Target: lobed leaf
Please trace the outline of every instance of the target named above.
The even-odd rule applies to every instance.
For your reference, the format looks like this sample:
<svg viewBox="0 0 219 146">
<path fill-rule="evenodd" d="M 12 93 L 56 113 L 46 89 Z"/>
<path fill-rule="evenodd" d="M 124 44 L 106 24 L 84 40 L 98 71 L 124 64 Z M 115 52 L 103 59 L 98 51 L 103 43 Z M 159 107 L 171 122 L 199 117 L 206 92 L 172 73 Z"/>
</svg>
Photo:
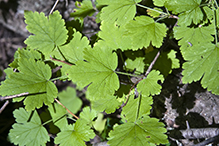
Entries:
<svg viewBox="0 0 219 146">
<path fill-rule="evenodd" d="M 130 37 L 131 37 L 133 44 L 134 42 L 133 47 L 136 48 L 148 47 L 150 44 L 150 43 L 154 46 L 158 48 L 162 45 L 163 39 L 166 35 L 166 31 L 167 29 L 165 25 L 165 24 L 156 23 L 153 19 L 147 16 L 138 16 L 134 18 L 136 19 L 135 20 L 131 20 L 126 26 L 127 31 L 126 35 Z"/>
<path fill-rule="evenodd" d="M 193 81 L 197 81 L 201 79 L 202 77 L 201 83 L 204 88 L 207 88 L 208 91 L 212 91 L 213 94 L 219 94 L 219 82 L 218 84 L 219 76 L 219 59 L 218 61 L 219 55 L 219 47 L 216 45 L 208 43 L 204 44 L 201 44 L 197 46 L 192 47 L 191 49 L 186 49 L 188 50 L 184 51 L 183 56 L 186 61 L 188 61 L 183 64 L 183 67 L 184 71 L 182 72 L 183 76 L 182 80 L 184 84 L 185 83 L 190 83 Z"/>
<path fill-rule="evenodd" d="M 56 138 L 55 139 L 55 144 L 60 144 L 60 146 L 86 146 L 85 143 L 85 141 L 89 141 L 91 139 L 95 137 L 95 133 L 91 130 L 89 126 L 86 125 L 83 121 L 84 120 L 78 119 L 74 125 L 70 125 L 68 126 L 68 130 L 62 131 L 59 133 L 58 133 Z"/>
<path fill-rule="evenodd" d="M 155 95 L 159 94 L 161 92 L 161 88 L 162 88 L 158 83 L 159 79 L 162 83 L 164 80 L 164 79 L 162 75 L 158 75 L 161 73 L 158 71 L 153 70 L 148 74 L 147 78 L 144 79 L 139 82 L 137 86 L 137 91 L 144 96 Z"/>
<path fill-rule="evenodd" d="M 115 73 L 114 71 L 116 68 L 118 63 L 117 59 L 117 55 L 115 53 L 111 53 L 111 50 L 108 48 L 103 46 L 102 48 L 96 46 L 92 49 L 85 49 L 84 52 L 84 59 L 87 61 L 77 61 L 75 66 L 72 66 L 70 70 L 68 70 L 69 78 L 79 86 L 82 87 L 89 85 L 88 89 L 87 90 L 92 98 L 95 99 L 101 98 L 108 94 L 112 95 L 119 87 L 119 82 L 118 77 Z"/>
<path fill-rule="evenodd" d="M 118 146 L 116 145 L 123 146 L 131 146 L 135 145 L 140 146 L 147 146 L 163 144 L 168 143 L 167 136 L 164 134 L 166 131 L 165 127 L 164 129 L 164 124 L 160 122 L 158 122 L 158 119 L 152 118 L 149 117 L 149 116 L 145 116 L 141 119 L 140 119 L 135 122 L 130 122 L 114 127 L 113 132 L 112 130 L 109 134 L 110 137 L 108 143 L 111 146 Z"/>
<path fill-rule="evenodd" d="M 151 96 L 147 97 L 140 95 L 139 96 L 139 97 L 135 99 L 133 94 L 129 98 L 128 102 L 123 108 L 121 115 L 125 117 L 125 119 L 129 122 L 135 122 L 136 120 L 140 118 L 144 115 L 149 115 L 150 113 L 152 103 L 153 105 L 153 100 Z"/>
<path fill-rule="evenodd" d="M 27 111 L 42 107 L 44 102 L 47 106 L 48 105 L 52 103 L 56 97 L 58 92 L 56 86 L 50 81 L 49 80 L 51 77 L 51 70 L 49 66 L 47 65 L 42 61 L 37 61 L 37 62 L 33 59 L 20 58 L 18 63 L 19 67 L 19 72 L 13 72 L 15 73 L 9 75 L 8 77 L 9 78 L 4 81 L 0 87 L 0 92 L 2 96 L 19 94 L 21 93 L 28 92 L 29 94 L 26 98 L 24 97 L 15 98 L 12 100 L 16 101 L 20 101 L 24 99 L 25 108 Z"/>
<path fill-rule="evenodd" d="M 91 127 L 92 125 L 92 123 L 95 117 L 96 119 L 97 116 L 97 112 L 95 110 L 88 108 L 90 107 L 86 107 L 84 108 L 83 109 L 83 110 L 80 114 L 80 119 L 83 119 L 84 122 Z"/>
<path fill-rule="evenodd" d="M 127 23 L 134 18 L 134 17 L 136 13 L 136 4 L 140 2 L 142 0 L 118 0 L 114 1 L 109 2 L 111 3 L 108 2 L 104 4 L 109 4 L 108 6 L 103 8 L 101 11 L 101 13 L 100 17 L 102 21 L 106 21 L 106 23 L 112 23 L 116 22 L 117 25 L 123 25 Z M 103 4 L 105 3 L 100 3 Z"/>
<path fill-rule="evenodd" d="M 35 146 L 44 145 L 46 146 L 46 142 L 49 141 L 50 141 L 48 134 L 48 133 L 44 127 L 42 126 L 40 118 L 36 111 L 35 110 L 29 122 L 27 122 L 30 116 L 31 116 L 31 112 L 28 112 L 23 109 L 24 108 L 19 108 L 13 112 L 14 116 L 16 119 L 17 123 L 13 124 L 12 126 L 13 130 L 12 128 L 9 133 L 9 138 L 11 142 L 17 145 L 18 144 L 21 146 L 25 146 L 23 145 L 30 146 Z M 19 116 L 24 115 L 22 118 Z"/>
<path fill-rule="evenodd" d="M 68 36 L 67 35 L 67 31 L 65 27 L 65 23 L 58 11 L 53 12 L 53 14 L 49 15 L 49 19 L 42 13 L 39 14 L 38 12 L 25 11 L 24 16 L 26 20 L 25 21 L 27 25 L 27 29 L 30 33 L 34 33 L 25 40 L 25 44 L 26 44 L 32 49 L 37 49 L 44 53 L 59 52 L 58 47 L 62 45 L 66 42 Z"/>
</svg>

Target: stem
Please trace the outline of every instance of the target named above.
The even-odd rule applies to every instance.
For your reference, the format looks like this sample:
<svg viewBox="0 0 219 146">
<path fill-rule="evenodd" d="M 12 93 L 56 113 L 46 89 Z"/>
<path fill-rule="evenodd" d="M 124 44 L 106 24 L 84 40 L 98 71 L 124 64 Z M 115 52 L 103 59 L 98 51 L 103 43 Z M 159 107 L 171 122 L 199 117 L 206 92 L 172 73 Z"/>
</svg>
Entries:
<svg viewBox="0 0 219 146">
<path fill-rule="evenodd" d="M 68 109 L 59 101 L 55 98 L 55 101 L 67 110 L 68 112 L 69 113 L 74 117 L 77 119 L 80 119 Z"/>
<path fill-rule="evenodd" d="M 120 74 L 124 75 L 137 77 L 141 77 L 142 76 L 136 75 L 135 75 L 127 73 L 116 71 L 114 72 Z"/>
<path fill-rule="evenodd" d="M 61 62 L 68 65 L 72 66 L 73 65 L 65 61 L 60 60 L 53 58 L 50 56 L 50 59 L 56 61 Z"/>
<path fill-rule="evenodd" d="M 215 34 L 215 43 L 217 46 L 218 41 L 217 34 L 217 14 L 215 9 L 214 12 L 214 20 Z"/>
<path fill-rule="evenodd" d="M 63 78 L 67 78 L 67 75 L 63 75 L 63 76 L 51 79 L 50 81 L 53 81 L 58 80 Z"/>
<path fill-rule="evenodd" d="M 53 121 L 54 121 L 54 123 L 61 119 L 62 118 L 66 116 L 66 114 L 65 114 L 61 116 L 55 119 L 56 120 L 51 119 L 42 124 L 43 126 Z"/>
<path fill-rule="evenodd" d="M 49 14 L 49 15 L 52 14 L 52 13 L 59 1 L 60 0 L 56 0 L 56 1 L 51 10 Z"/>
<path fill-rule="evenodd" d="M 147 77 L 147 76 L 150 72 L 153 66 L 158 58 L 160 54 L 160 50 L 159 50 L 153 61 L 152 61 L 145 74 L 145 77 Z"/>
<path fill-rule="evenodd" d="M 140 4 L 136 4 L 137 6 L 147 9 L 160 13 L 161 14 L 165 14 L 163 15 L 168 16 L 168 14 L 164 12 L 157 10 L 151 8 Z"/>
<path fill-rule="evenodd" d="M 7 100 L 0 109 L 0 115 L 2 112 L 6 107 L 9 103 L 9 101 Z"/>
<path fill-rule="evenodd" d="M 24 96 L 30 94 L 27 92 L 23 92 L 25 93 L 22 93 L 14 95 L 2 97 L 1 96 L 0 101 L 2 101 L 8 99 L 19 97 Z"/>
<path fill-rule="evenodd" d="M 217 10 L 219 8 L 218 4 L 216 0 L 214 0 L 215 6 L 216 4 Z"/>
</svg>

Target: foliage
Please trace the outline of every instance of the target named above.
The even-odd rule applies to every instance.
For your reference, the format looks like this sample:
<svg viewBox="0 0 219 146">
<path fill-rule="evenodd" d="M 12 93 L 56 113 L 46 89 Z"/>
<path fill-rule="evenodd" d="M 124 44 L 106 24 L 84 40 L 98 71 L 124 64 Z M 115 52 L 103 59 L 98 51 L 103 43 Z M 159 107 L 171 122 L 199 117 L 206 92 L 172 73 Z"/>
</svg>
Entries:
<svg viewBox="0 0 219 146">
<path fill-rule="evenodd" d="M 14 60 L 5 71 L 6 79 L 1 83 L 0 90 L 1 96 L 17 95 L 13 102 L 24 102 L 25 108 L 16 109 L 13 113 L 16 121 L 9 133 L 10 142 L 20 145 L 45 145 L 49 140 L 49 133 L 55 134 L 54 143 L 61 146 L 72 145 L 82 146 L 97 134 L 105 133 L 103 140 L 107 140 L 111 146 L 144 145 L 156 145 L 168 143 L 165 126 L 159 119 L 150 117 L 153 100 L 152 96 L 160 94 L 162 88 L 162 84 L 173 69 L 180 67 L 179 61 L 176 57 L 176 53 L 181 53 L 185 61 L 182 66 L 183 70 L 183 83 L 189 83 L 200 80 L 203 87 L 215 94 L 219 94 L 219 57 L 218 36 L 219 16 L 217 1 L 186 0 L 153 0 L 154 8 L 148 6 L 139 0 L 97 0 L 95 8 L 89 0 L 77 3 L 77 9 L 71 16 L 82 21 L 88 15 L 92 15 L 95 11 L 99 10 L 98 18 L 100 22 L 100 30 L 97 35 L 98 36 L 94 44 L 90 42 L 88 38 L 74 28 L 67 26 L 57 10 L 47 17 L 42 13 L 26 11 L 24 16 L 28 31 L 32 34 L 25 41 L 27 47 L 17 50 L 14 56 Z M 57 79 L 61 82 L 71 81 L 76 85 L 78 90 L 69 87 L 65 90 L 61 91 L 56 83 Z M 116 112 L 121 118 L 110 127 L 105 124 L 111 119 L 104 116 Z M 171 49 L 168 42 L 178 40 L 179 48 Z M 90 107 L 82 106 L 84 95 L 90 102 Z M 138 8 L 148 9 L 143 13 Z M 125 75 L 126 84 L 121 83 Z M 79 94 L 83 88 L 83 98 Z M 45 129 L 44 125 L 49 125 L 49 129 Z M 37 110 L 42 112 L 39 117 Z M 22 97 L 22 93 L 28 94 Z M 138 79 L 133 82 L 133 78 Z"/>
</svg>

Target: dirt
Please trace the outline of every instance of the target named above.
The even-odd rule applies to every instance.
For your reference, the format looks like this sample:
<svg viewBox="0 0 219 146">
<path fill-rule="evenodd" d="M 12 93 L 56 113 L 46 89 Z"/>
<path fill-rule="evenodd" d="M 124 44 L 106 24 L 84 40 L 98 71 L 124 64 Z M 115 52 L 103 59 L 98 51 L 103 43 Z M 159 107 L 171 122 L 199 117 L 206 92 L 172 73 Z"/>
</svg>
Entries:
<svg viewBox="0 0 219 146">
<path fill-rule="evenodd" d="M 205 128 L 212 127 L 216 128 L 219 127 L 219 96 L 214 95 L 202 88 L 199 82 L 184 85 L 181 82 L 182 75 L 181 74 L 181 69 L 172 71 L 174 72 L 168 76 L 163 85 L 162 91 L 160 95 L 154 97 L 154 103 L 153 110 L 151 115 L 162 119 L 166 126 L 171 143 L 171 145 L 192 145 L 198 141 L 196 140 L 189 140 L 182 137 L 178 131 L 188 129 L 186 122 L 188 121 L 190 128 Z M 27 10 L 43 12 L 48 15 L 55 2 L 54 0 L 6 0 L 0 0 L 0 81 L 4 81 L 4 75 L 3 71 L 13 59 L 14 53 L 17 49 L 25 47 L 24 41 L 28 36 L 29 34 L 25 27 L 24 18 L 24 10 Z M 8 145 L 6 138 L 11 125 L 14 121 L 11 110 L 19 105 L 10 103 L 8 107 L 5 108 L 4 114 L 0 115 L 0 139 L 4 144 Z M 60 12 L 65 20 L 72 20 L 69 16 L 75 7 L 74 1 L 60 0 L 56 7 Z M 84 33 L 86 33 L 88 38 L 89 38 L 99 30 L 99 25 L 95 23 L 95 19 L 93 15 L 92 17 L 86 17 L 84 23 Z M 0 108 L 4 103 L 5 102 L 0 102 Z"/>
</svg>

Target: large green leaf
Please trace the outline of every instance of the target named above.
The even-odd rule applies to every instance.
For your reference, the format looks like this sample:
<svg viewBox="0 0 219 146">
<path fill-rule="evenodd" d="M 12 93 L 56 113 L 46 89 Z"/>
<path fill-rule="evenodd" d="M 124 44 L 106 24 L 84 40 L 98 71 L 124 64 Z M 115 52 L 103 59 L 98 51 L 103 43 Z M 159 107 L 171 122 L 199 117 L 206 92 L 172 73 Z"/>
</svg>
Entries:
<svg viewBox="0 0 219 146">
<path fill-rule="evenodd" d="M 80 60 L 75 63 L 76 65 L 72 66 L 70 70 L 68 71 L 69 77 L 74 82 L 81 87 L 89 86 L 88 88 L 89 96 L 93 98 L 93 99 L 104 98 L 104 96 L 109 94 L 112 95 L 119 87 L 119 82 L 118 77 L 114 71 L 117 67 L 118 62 L 116 53 L 112 53 L 111 49 L 110 49 L 106 47 L 102 46 L 102 48 L 96 46 L 92 49 L 85 49 L 84 52 L 84 59 L 87 61 L 80 61 Z"/>
<path fill-rule="evenodd" d="M 13 112 L 14 116 L 16 119 L 17 123 L 16 123 L 12 125 L 12 128 L 9 133 L 9 138 L 10 142 L 14 143 L 15 145 L 19 144 L 19 146 L 37 146 L 42 145 L 46 146 L 46 142 L 51 140 L 50 139 L 48 133 L 44 127 L 42 126 L 40 118 L 36 111 L 35 110 L 29 122 L 27 122 L 31 115 L 31 112 L 28 112 L 23 109 L 24 108 L 19 108 Z"/>
<path fill-rule="evenodd" d="M 114 50 L 118 49 L 118 48 L 122 50 L 126 50 L 133 47 L 132 46 L 132 45 L 130 37 L 125 36 L 125 30 L 124 26 L 122 26 L 118 27 L 115 23 L 108 23 L 104 21 L 101 24 L 100 28 L 101 30 L 98 34 L 98 35 L 102 40 L 103 38 L 103 44 L 108 46 Z"/>
<path fill-rule="evenodd" d="M 95 137 L 95 133 L 91 130 L 89 126 L 87 126 L 83 120 L 79 119 L 79 121 L 78 119 L 74 125 L 70 125 L 68 126 L 68 130 L 62 131 L 59 134 L 58 132 L 56 139 L 55 137 L 55 142 L 56 144 L 60 144 L 60 146 L 86 146 L 85 143 L 85 141 L 89 141 L 91 139 Z"/>
<path fill-rule="evenodd" d="M 182 47 L 180 48 L 182 51 L 192 46 L 194 46 L 204 43 L 202 44 L 208 43 L 214 40 L 214 37 L 211 35 L 215 33 L 214 26 L 212 25 L 208 26 L 204 26 L 195 28 L 183 27 L 175 27 L 174 30 L 174 34 L 176 39 L 181 40 L 177 43 Z"/>
<path fill-rule="evenodd" d="M 102 21 L 106 21 L 108 23 L 114 23 L 116 20 L 116 24 L 121 25 L 123 25 L 133 19 L 136 13 L 136 3 L 138 3 L 142 0 L 114 0 L 116 1 L 111 1 L 108 6 L 103 8 L 101 11 L 101 17 L 100 17 Z M 108 3 L 109 2 L 105 3 L 108 4 Z"/>
<path fill-rule="evenodd" d="M 153 104 L 153 100 L 151 96 L 150 97 L 146 97 L 141 95 L 140 94 L 138 98 L 134 99 L 134 95 L 131 95 L 129 98 L 128 103 L 124 106 L 121 114 L 123 115 L 128 122 L 132 122 L 136 121 L 139 117 L 140 118 L 144 115 L 149 115 L 150 113 L 151 105 Z"/>
<path fill-rule="evenodd" d="M 193 22 L 194 24 L 198 24 L 199 22 L 203 20 L 204 15 L 200 7 L 202 0 L 168 0 L 165 4 L 169 11 L 171 11 L 176 14 L 181 13 L 179 16 L 178 24 L 180 25 L 184 25 L 188 26 L 189 25 Z"/>
<path fill-rule="evenodd" d="M 24 99 L 25 109 L 29 111 L 29 110 L 33 110 L 36 108 L 41 108 L 44 102 L 47 105 L 51 104 L 57 96 L 58 91 L 56 87 L 53 82 L 49 81 L 51 77 L 51 70 L 49 66 L 47 65 L 42 61 L 37 61 L 37 62 L 33 59 L 20 58 L 18 63 L 19 67 L 19 72 L 13 72 L 15 73 L 9 75 L 7 79 L 4 81 L 0 87 L 0 93 L 2 96 L 19 94 L 22 93 L 27 92 L 31 95 L 28 95 L 25 99 L 25 97 L 14 98 L 14 101 L 20 101 Z"/>
<path fill-rule="evenodd" d="M 133 46 L 135 48 L 149 47 L 150 43 L 154 46 L 159 48 L 162 45 L 163 39 L 166 35 L 166 31 L 167 29 L 165 25 L 166 24 L 161 24 L 156 22 L 151 18 L 147 16 L 137 16 L 139 17 L 135 17 L 135 20 L 131 20 L 126 26 L 127 31 L 126 35 L 132 38 Z"/>
<path fill-rule="evenodd" d="M 36 12 L 27 11 L 24 13 L 26 21 L 25 19 L 25 21 L 27 25 L 27 30 L 34 35 L 29 36 L 25 41 L 25 43 L 32 49 L 37 49 L 44 53 L 51 53 L 52 51 L 59 52 L 58 47 L 62 45 L 66 42 L 68 36 L 67 35 L 67 31 L 65 27 L 65 23 L 58 11 L 55 11 L 53 14 L 49 15 L 49 19 L 46 17 L 44 13 L 40 13 Z"/>
<path fill-rule="evenodd" d="M 109 139 L 108 144 L 111 146 L 134 146 L 132 145 L 141 146 L 151 146 L 156 144 L 156 145 L 168 143 L 167 136 L 164 134 L 166 131 L 165 127 L 164 129 L 164 124 L 160 122 L 158 122 L 158 119 L 147 117 L 149 116 L 145 116 L 141 119 L 140 119 L 135 122 L 130 122 L 114 127 L 114 130 L 109 133 L 110 138 Z"/>
<path fill-rule="evenodd" d="M 156 95 L 160 93 L 161 92 L 161 88 L 162 88 L 158 83 L 159 79 L 162 83 L 164 80 L 164 79 L 162 75 L 161 76 L 159 71 L 152 70 L 148 75 L 147 78 L 145 78 L 138 83 L 137 87 L 137 91 L 144 96 Z"/>
<path fill-rule="evenodd" d="M 183 64 L 183 67 L 184 71 L 182 72 L 183 76 L 182 80 L 184 84 L 185 83 L 190 83 L 193 81 L 197 81 L 201 79 L 202 77 L 202 79 L 201 83 L 204 88 L 206 88 L 214 94 L 219 94 L 219 47 L 216 45 L 208 43 L 204 44 L 202 44 L 190 49 L 185 50 L 183 54 L 185 54 L 183 56 L 186 61 L 188 61 Z"/>
</svg>

